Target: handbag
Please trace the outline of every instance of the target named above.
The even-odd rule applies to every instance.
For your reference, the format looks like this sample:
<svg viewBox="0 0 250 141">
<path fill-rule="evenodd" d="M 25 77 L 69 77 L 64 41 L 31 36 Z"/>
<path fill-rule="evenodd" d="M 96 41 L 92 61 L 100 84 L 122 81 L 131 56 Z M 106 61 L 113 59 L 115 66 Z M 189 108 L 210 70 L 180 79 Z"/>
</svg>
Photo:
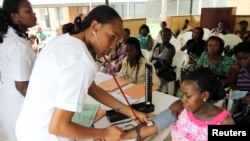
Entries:
<svg viewBox="0 0 250 141">
<path fill-rule="evenodd" d="M 167 81 L 172 81 L 176 80 L 176 72 L 174 71 L 176 67 L 175 65 L 174 67 L 170 65 L 167 66 L 163 64 L 166 64 L 163 62 L 165 61 L 159 58 L 154 58 L 153 64 L 155 68 L 161 70 L 157 72 L 157 75 L 158 77 Z"/>
<path fill-rule="evenodd" d="M 239 104 L 237 105 L 234 112 L 232 116 L 236 124 L 250 124 L 250 105 L 245 104 L 241 103 L 237 103 Z"/>
<path fill-rule="evenodd" d="M 176 74 L 174 70 L 176 67 L 169 66 L 168 68 L 164 69 L 156 74 L 158 75 L 157 76 L 167 81 L 172 81 L 176 80 Z"/>
</svg>

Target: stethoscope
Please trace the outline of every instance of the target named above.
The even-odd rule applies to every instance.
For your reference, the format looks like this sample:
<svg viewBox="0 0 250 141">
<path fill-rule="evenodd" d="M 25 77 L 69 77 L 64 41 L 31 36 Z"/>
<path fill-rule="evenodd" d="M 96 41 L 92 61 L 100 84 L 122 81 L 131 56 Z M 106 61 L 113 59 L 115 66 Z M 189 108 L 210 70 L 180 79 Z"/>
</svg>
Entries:
<svg viewBox="0 0 250 141">
<path fill-rule="evenodd" d="M 111 74 L 117 85 L 125 100 L 128 105 L 131 109 L 131 110 L 134 115 L 137 121 L 138 120 L 140 122 L 141 122 L 138 117 L 135 113 L 134 109 L 132 108 L 130 103 L 124 93 L 114 74 L 113 70 L 111 69 L 111 65 L 110 61 L 107 60 L 109 59 L 106 59 L 105 55 L 101 54 L 101 56 L 105 61 L 108 65 L 109 69 L 111 70 Z M 102 53 L 103 51 L 99 41 L 97 38 L 97 35 L 95 31 L 93 31 L 93 33 L 97 42 L 99 49 L 101 52 Z"/>
</svg>

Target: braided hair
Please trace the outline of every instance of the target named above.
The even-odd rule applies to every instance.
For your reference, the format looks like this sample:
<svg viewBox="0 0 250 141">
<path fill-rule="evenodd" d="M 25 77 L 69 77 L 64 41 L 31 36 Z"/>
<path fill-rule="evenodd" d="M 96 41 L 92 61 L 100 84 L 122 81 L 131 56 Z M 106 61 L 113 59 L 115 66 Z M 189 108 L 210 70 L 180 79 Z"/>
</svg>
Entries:
<svg viewBox="0 0 250 141">
<path fill-rule="evenodd" d="M 15 29 L 16 33 L 19 37 L 26 38 L 28 38 L 28 35 L 19 28 L 19 26 L 14 23 L 13 22 L 11 18 L 11 14 L 14 13 L 18 13 L 19 11 L 20 5 L 22 1 L 26 1 L 24 0 L 4 0 L 3 3 L 3 7 L 4 8 L 0 9 L 0 43 L 2 43 L 5 36 L 8 30 L 9 25 L 10 26 L 14 29 Z"/>
<path fill-rule="evenodd" d="M 113 20 L 118 18 L 118 19 L 122 20 L 118 13 L 112 8 L 108 6 L 104 5 L 101 5 L 96 7 L 84 18 L 83 22 L 82 20 L 81 22 L 80 17 L 76 17 L 75 21 L 74 22 L 75 25 L 74 28 L 68 33 L 72 34 L 76 34 L 87 29 L 91 25 L 92 21 L 96 20 L 99 23 L 103 24 L 107 23 L 111 23 Z"/>
</svg>

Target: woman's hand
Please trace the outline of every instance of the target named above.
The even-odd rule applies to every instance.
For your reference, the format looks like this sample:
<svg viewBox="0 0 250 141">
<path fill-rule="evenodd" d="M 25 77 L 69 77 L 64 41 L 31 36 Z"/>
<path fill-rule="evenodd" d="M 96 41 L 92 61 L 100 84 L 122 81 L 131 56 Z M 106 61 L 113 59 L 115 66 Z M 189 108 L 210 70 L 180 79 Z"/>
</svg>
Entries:
<svg viewBox="0 0 250 141">
<path fill-rule="evenodd" d="M 150 119 L 151 116 L 145 113 L 135 110 L 134 109 L 135 115 L 132 113 L 133 114 L 129 117 L 132 119 L 136 121 L 137 122 L 144 122 L 149 123 L 151 118 Z M 136 118 L 135 116 L 136 114 Z"/>
</svg>

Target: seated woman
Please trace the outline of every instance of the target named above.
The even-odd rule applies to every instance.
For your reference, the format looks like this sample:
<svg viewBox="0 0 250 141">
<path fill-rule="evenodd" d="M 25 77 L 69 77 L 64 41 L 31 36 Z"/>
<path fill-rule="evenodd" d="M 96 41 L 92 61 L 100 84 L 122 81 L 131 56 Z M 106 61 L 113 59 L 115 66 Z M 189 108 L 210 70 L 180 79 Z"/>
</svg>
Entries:
<svg viewBox="0 0 250 141">
<path fill-rule="evenodd" d="M 148 62 L 146 61 L 143 56 L 140 48 L 140 44 L 137 38 L 133 37 L 129 37 L 125 42 L 126 52 L 126 56 L 123 60 L 122 63 L 122 67 L 118 74 L 119 77 L 122 77 L 130 80 L 131 82 L 136 83 L 144 83 L 145 81 L 145 64 L 150 62 Z M 154 68 L 153 71 L 153 84 L 158 87 L 159 85 L 159 79 L 156 74 Z"/>
<path fill-rule="evenodd" d="M 175 49 L 173 45 L 169 42 L 172 36 L 172 31 L 168 28 L 166 28 L 161 31 L 161 33 L 162 43 L 157 46 L 154 48 L 152 57 L 151 61 L 154 66 L 156 70 L 157 76 L 160 78 L 161 82 L 160 89 L 161 91 L 162 87 L 168 83 L 168 81 L 172 81 L 172 78 L 168 74 L 163 73 L 167 71 L 166 70 L 171 68 L 173 66 L 171 66 L 173 59 L 173 58 L 175 54 Z"/>
<path fill-rule="evenodd" d="M 138 37 L 137 37 L 140 43 L 140 47 L 141 49 L 145 49 L 149 51 L 151 51 L 154 44 L 154 43 L 153 39 L 149 33 L 150 33 L 149 27 L 145 24 L 144 24 L 142 25 L 141 25 L 139 29 L 139 33 Z"/>
<path fill-rule="evenodd" d="M 190 58 L 190 62 L 191 64 L 196 63 L 196 62 L 201 55 L 202 53 L 205 49 L 206 45 L 206 41 L 203 40 L 204 31 L 202 27 L 196 27 L 192 32 L 192 39 L 188 40 L 186 44 L 181 48 L 181 51 L 183 51 L 187 49 L 187 53 L 188 53 Z"/>
<path fill-rule="evenodd" d="M 239 43 L 233 50 L 235 56 L 241 68 L 240 69 L 238 73 L 235 85 L 235 89 L 242 91 L 248 91 L 247 95 L 244 97 L 240 99 L 234 101 L 232 110 L 230 111 L 234 114 L 240 111 L 238 110 L 241 109 L 242 109 L 248 105 L 250 105 L 250 43 L 246 42 L 241 42 L 243 43 Z M 250 124 L 250 121 L 248 121 L 248 124 Z M 249 112 L 248 114 L 250 114 Z"/>
<path fill-rule="evenodd" d="M 227 110 L 220 108 L 208 102 L 210 98 L 213 100 L 217 100 L 221 97 L 217 97 L 222 93 L 226 94 L 221 83 L 217 79 L 215 74 L 208 68 L 199 68 L 191 72 L 190 72 L 184 81 L 181 85 L 181 90 L 184 94 L 181 100 L 179 100 L 171 104 L 169 108 L 161 112 L 160 114 L 153 118 L 153 126 L 145 126 L 141 124 L 134 129 L 127 131 L 123 137 L 124 139 L 135 138 L 140 139 L 160 132 L 164 129 L 168 127 L 173 123 L 171 130 L 172 141 L 183 141 L 187 140 L 191 141 L 196 140 L 198 136 L 200 141 L 208 141 L 208 125 L 233 125 L 234 121 Z"/>
<path fill-rule="evenodd" d="M 40 42 L 46 41 L 45 40 L 47 37 L 47 35 L 43 32 L 41 27 L 38 27 L 36 34 Z"/>
<path fill-rule="evenodd" d="M 224 85 L 225 86 L 229 85 L 234 79 L 233 75 L 234 77 L 235 75 L 233 70 L 232 72 L 232 65 L 234 62 L 234 61 L 231 57 L 225 56 L 222 55 L 224 46 L 224 42 L 220 37 L 214 36 L 210 36 L 207 42 L 207 52 L 203 52 L 201 55 L 201 56 L 197 62 L 197 67 L 207 67 L 211 69 L 218 77 Z"/>
</svg>

